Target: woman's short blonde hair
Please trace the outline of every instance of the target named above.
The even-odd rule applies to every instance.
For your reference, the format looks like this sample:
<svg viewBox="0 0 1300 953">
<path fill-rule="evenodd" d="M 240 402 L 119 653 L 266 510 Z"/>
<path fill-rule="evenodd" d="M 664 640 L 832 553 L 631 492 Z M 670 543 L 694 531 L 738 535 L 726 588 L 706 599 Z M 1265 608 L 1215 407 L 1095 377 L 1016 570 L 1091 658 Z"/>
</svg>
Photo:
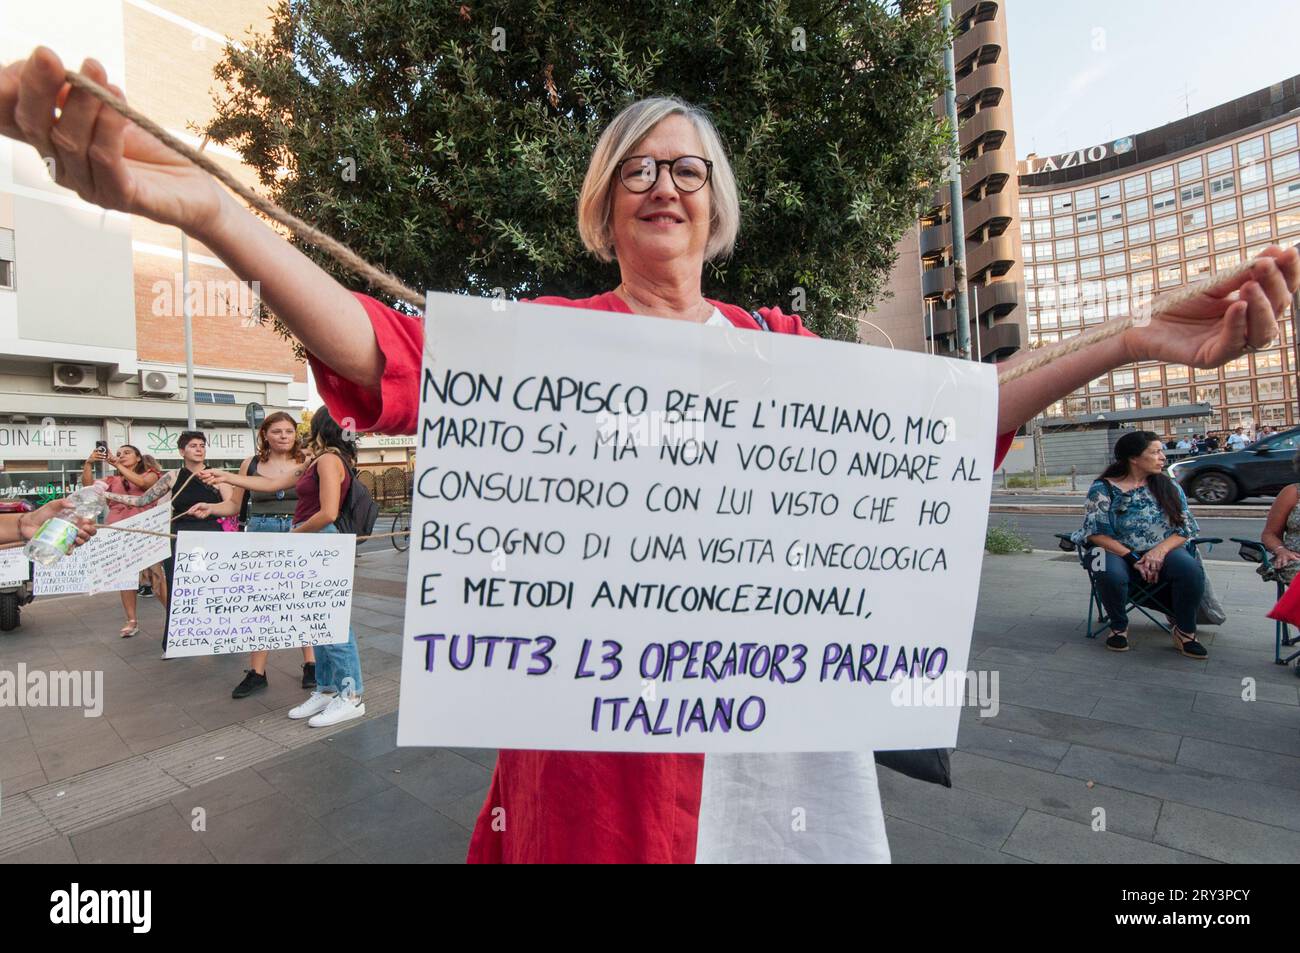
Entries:
<svg viewBox="0 0 1300 953">
<path fill-rule="evenodd" d="M 633 103 L 622 110 L 603 132 L 591 157 L 577 205 L 578 228 L 585 247 L 601 261 L 608 262 L 615 258 L 611 212 L 616 167 L 660 121 L 672 115 L 683 115 L 693 123 L 703 145 L 704 158 L 712 161 L 710 234 L 705 253 L 706 260 L 729 256 L 734 247 L 740 223 L 739 197 L 734 174 L 715 126 L 706 112 L 675 97 L 651 97 Z"/>
</svg>

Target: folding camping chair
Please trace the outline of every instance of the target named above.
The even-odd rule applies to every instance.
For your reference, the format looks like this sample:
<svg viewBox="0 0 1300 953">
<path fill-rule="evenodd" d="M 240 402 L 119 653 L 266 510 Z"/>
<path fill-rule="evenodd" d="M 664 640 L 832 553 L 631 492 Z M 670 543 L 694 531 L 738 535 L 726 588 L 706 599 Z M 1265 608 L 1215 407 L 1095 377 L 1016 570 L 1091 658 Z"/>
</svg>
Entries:
<svg viewBox="0 0 1300 953">
<path fill-rule="evenodd" d="M 1093 548 L 1085 544 L 1075 544 L 1068 534 L 1055 534 L 1060 549 L 1067 552 L 1074 551 L 1088 576 L 1090 584 L 1089 604 L 1086 618 L 1087 638 L 1096 638 L 1098 633 L 1108 628 L 1110 619 L 1106 612 L 1100 596 L 1094 572 L 1090 569 L 1091 557 L 1089 550 Z M 1137 609 L 1167 634 L 1171 632 L 1171 626 L 1147 610 L 1152 610 L 1164 616 L 1172 616 L 1173 610 L 1163 603 L 1160 598 L 1170 584 L 1166 581 L 1158 581 L 1152 585 L 1131 577 L 1125 610 Z M 1201 545 L 1210 546 L 1224 541 L 1220 538 L 1195 538 L 1189 541 L 1194 552 Z M 1095 609 L 1096 621 L 1092 621 Z"/>
<path fill-rule="evenodd" d="M 1285 665 L 1300 657 L 1300 648 L 1284 658 L 1281 651 L 1284 646 L 1288 647 L 1300 642 L 1300 634 L 1292 634 L 1291 626 L 1280 620 L 1275 620 L 1275 663 Z M 1272 568 L 1271 555 L 1260 541 L 1231 537 L 1231 541 L 1240 543 L 1239 556 L 1247 561 L 1261 564 L 1267 568 Z M 1288 585 L 1276 579 L 1276 597 L 1280 600 Z"/>
</svg>

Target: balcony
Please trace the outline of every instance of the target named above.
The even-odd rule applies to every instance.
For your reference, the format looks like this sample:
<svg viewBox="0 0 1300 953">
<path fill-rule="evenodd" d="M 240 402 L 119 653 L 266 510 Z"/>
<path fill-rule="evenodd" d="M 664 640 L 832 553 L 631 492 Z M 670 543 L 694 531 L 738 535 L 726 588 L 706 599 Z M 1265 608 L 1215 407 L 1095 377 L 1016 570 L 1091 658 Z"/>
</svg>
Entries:
<svg viewBox="0 0 1300 953">
<path fill-rule="evenodd" d="M 958 62 L 966 58 L 972 53 L 985 46 L 994 46 L 1000 49 L 1005 41 L 1005 33 L 1002 25 L 992 18 L 975 24 L 965 33 L 956 38 L 955 47 L 955 52 Z"/>
<path fill-rule="evenodd" d="M 974 311 L 974 303 L 977 299 L 979 312 L 978 317 L 986 323 L 1011 314 L 1024 302 L 1020 284 L 1015 281 L 1002 281 L 971 289 L 972 311 Z"/>
<path fill-rule="evenodd" d="M 967 248 L 967 273 L 973 281 L 984 275 L 1002 276 L 1016 263 L 1017 245 L 1009 234 L 1002 234 L 981 244 Z"/>
<path fill-rule="evenodd" d="M 924 271 L 921 276 L 922 291 L 924 296 L 931 296 L 942 295 L 955 285 L 955 272 L 953 266 L 947 266 Z"/>
<path fill-rule="evenodd" d="M 1023 346 L 1020 324 L 1016 321 L 1007 321 L 994 324 L 992 328 L 980 327 L 981 360 L 988 360 L 993 357 L 1000 360 L 1011 356 Z"/>
<path fill-rule="evenodd" d="M 995 89 L 1004 92 L 1011 88 L 1009 71 L 1006 60 L 980 65 L 968 75 L 957 80 L 956 89 L 958 101 L 962 101 L 963 96 L 973 98 L 986 90 Z"/>
</svg>

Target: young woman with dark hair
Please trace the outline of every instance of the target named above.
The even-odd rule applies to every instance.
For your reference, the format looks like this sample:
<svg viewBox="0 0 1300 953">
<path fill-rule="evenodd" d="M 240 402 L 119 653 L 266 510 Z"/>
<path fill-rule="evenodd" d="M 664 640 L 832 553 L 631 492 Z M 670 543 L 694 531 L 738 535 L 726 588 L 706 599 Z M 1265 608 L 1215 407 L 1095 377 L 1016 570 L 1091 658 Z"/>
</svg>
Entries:
<svg viewBox="0 0 1300 953">
<path fill-rule="evenodd" d="M 323 406 L 313 413 L 307 450 L 312 459 L 277 477 L 261 471 L 254 475 L 208 470 L 199 477 L 212 487 L 238 487 L 257 494 L 271 494 L 292 488 L 296 495 L 291 532 L 335 533 L 337 520 L 351 482 L 356 453 L 353 442 Z M 355 634 L 350 625 L 347 643 L 316 645 L 316 687 L 307 700 L 289 712 L 290 719 L 307 719 L 310 727 L 326 727 L 364 716 L 365 706 L 361 699 L 363 684 Z"/>
<path fill-rule="evenodd" d="M 140 498 L 160 479 L 160 472 L 150 469 L 137 448 L 124 443 L 114 455 L 98 447 L 83 464 L 82 485 L 87 487 L 94 481 L 93 464 L 100 462 L 108 462 L 117 472 L 104 478 L 110 493 Z M 137 615 L 138 589 L 120 591 L 126 621 L 119 633 L 122 638 L 129 638 L 139 633 Z M 112 524 L 131 516 L 140 510 L 138 506 L 109 499 L 109 511 L 106 523 Z"/>
<path fill-rule="evenodd" d="M 1136 430 L 1121 437 L 1114 446 L 1115 459 L 1092 484 L 1088 492 L 1083 527 L 1072 536 L 1075 542 L 1097 547 L 1104 551 L 1104 568 L 1093 573 L 1102 602 L 1110 618 L 1111 632 L 1105 647 L 1120 652 L 1129 650 L 1126 604 L 1129 586 L 1134 577 L 1146 583 L 1168 582 L 1174 622 L 1172 634 L 1176 649 L 1188 658 L 1206 659 L 1208 650 L 1195 638 L 1197 609 L 1204 589 L 1204 573 L 1187 542 L 1200 531 L 1181 488 L 1164 473 L 1165 453 L 1157 433 Z"/>
</svg>

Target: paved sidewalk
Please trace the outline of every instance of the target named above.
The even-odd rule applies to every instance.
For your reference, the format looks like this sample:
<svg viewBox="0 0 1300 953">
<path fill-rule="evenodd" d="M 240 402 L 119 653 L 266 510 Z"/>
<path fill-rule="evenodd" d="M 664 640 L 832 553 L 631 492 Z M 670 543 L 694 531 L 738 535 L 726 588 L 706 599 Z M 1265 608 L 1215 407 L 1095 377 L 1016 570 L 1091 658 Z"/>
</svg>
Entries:
<svg viewBox="0 0 1300 953">
<path fill-rule="evenodd" d="M 311 862 L 333 860 L 461 862 L 495 761 L 493 751 L 395 748 L 395 718 L 405 557 L 382 551 L 360 557 L 355 617 L 366 681 L 367 718 L 330 734 L 287 721 L 283 713 L 300 699 L 297 652 L 274 654 L 269 691 L 236 703 L 228 694 L 241 675 L 241 658 L 158 660 L 159 607 L 142 599 L 142 636 L 119 640 L 120 606 L 113 595 L 40 600 L 24 611 L 24 628 L 0 639 L 0 668 L 96 668 L 105 671 L 106 711 L 98 720 L 58 709 L 0 709 L 0 862 Z M 1300 853 L 1300 678 L 1272 662 L 1271 591 L 1246 564 L 1214 563 L 1210 574 L 1230 616 L 1225 626 L 1201 631 L 1211 659 L 1197 663 L 1176 654 L 1166 636 L 1137 616 L 1131 631 L 1134 650 L 1121 656 L 1082 636 L 1087 583 L 1076 561 L 1043 553 L 986 558 L 971 667 L 998 672 L 1001 708 L 994 719 L 965 711 L 950 791 L 881 770 L 882 792 L 895 862 L 1296 862 Z M 1254 678 L 1256 701 L 1242 701 L 1242 678 Z M 1105 831 L 1093 831 L 1097 807 L 1105 811 Z M 195 832 L 195 808 L 202 808 L 205 831 Z"/>
</svg>

